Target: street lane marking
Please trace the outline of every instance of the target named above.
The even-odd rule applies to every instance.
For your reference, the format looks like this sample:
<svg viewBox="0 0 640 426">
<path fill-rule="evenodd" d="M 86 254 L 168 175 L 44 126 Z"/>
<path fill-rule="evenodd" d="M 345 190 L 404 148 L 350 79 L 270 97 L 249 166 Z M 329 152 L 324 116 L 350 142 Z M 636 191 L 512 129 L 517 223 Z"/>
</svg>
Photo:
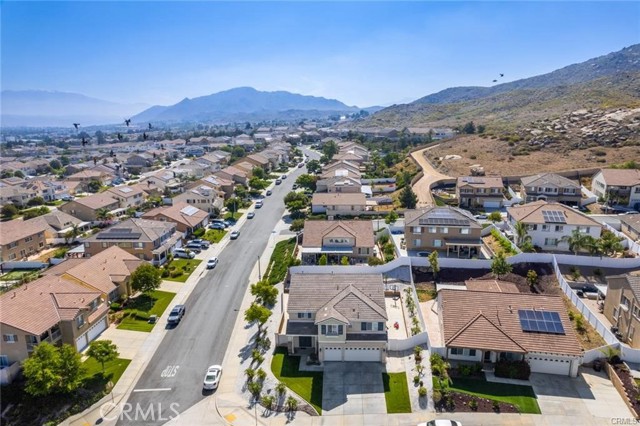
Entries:
<svg viewBox="0 0 640 426">
<path fill-rule="evenodd" d="M 172 389 L 170 388 L 151 388 L 147 389 L 134 389 L 133 392 L 145 392 L 162 391 L 169 391 Z"/>
<path fill-rule="evenodd" d="M 176 375 L 179 368 L 179 365 L 168 365 L 161 373 L 161 378 L 173 377 Z"/>
</svg>

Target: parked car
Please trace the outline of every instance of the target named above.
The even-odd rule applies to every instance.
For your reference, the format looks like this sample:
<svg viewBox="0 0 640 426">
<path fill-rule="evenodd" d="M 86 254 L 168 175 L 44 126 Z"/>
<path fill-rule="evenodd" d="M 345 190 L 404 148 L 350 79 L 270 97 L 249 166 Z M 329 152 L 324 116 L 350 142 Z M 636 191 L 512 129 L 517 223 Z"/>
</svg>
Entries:
<svg viewBox="0 0 640 426">
<path fill-rule="evenodd" d="M 216 257 L 211 257 L 213 258 L 208 259 L 206 264 L 206 268 L 209 269 L 213 269 L 218 263 L 218 258 Z"/>
<path fill-rule="evenodd" d="M 255 217 L 255 213 L 253 212 L 248 212 L 247 215 L 247 219 L 251 219 Z"/>
<path fill-rule="evenodd" d="M 224 230 L 226 227 L 224 223 L 211 223 L 207 226 L 211 229 Z"/>
<path fill-rule="evenodd" d="M 225 220 L 221 219 L 214 219 L 210 222 L 210 226 L 212 224 L 219 224 L 226 228 L 227 227 L 230 225 Z"/>
<path fill-rule="evenodd" d="M 186 311 L 186 309 L 184 305 L 176 305 L 172 310 L 169 315 L 168 318 L 168 323 L 171 324 L 176 324 L 180 322 Z"/>
<path fill-rule="evenodd" d="M 285 174 L 284 173 L 281 177 L 282 181 L 283 180 L 287 179 L 287 175 Z"/>
<path fill-rule="evenodd" d="M 231 240 L 234 240 L 238 238 L 240 234 L 240 231 L 236 230 L 235 230 L 231 232 L 230 237 Z"/>
<path fill-rule="evenodd" d="M 187 250 L 183 248 L 178 248 L 174 250 L 174 256 L 178 258 L 181 258 L 192 259 L 195 257 L 195 253 L 193 251 Z"/>
<path fill-rule="evenodd" d="M 462 423 L 458 421 L 442 419 L 435 419 L 437 420 L 432 420 L 427 422 L 421 423 L 420 423 L 416 426 L 462 426 Z"/>
<path fill-rule="evenodd" d="M 282 182 L 282 180 L 278 178 L 278 179 L 275 180 L 275 184 L 278 185 L 280 185 Z"/>
<path fill-rule="evenodd" d="M 190 242 L 184 246 L 189 249 L 193 252 L 196 253 L 200 253 L 202 248 L 200 244 L 195 242 Z"/>
<path fill-rule="evenodd" d="M 261 200 L 257 200 L 255 204 L 255 208 L 261 208 L 263 205 L 263 201 Z"/>
<path fill-rule="evenodd" d="M 194 239 L 189 242 L 199 244 L 202 249 L 208 249 L 210 246 L 210 244 L 208 240 L 202 239 Z"/>
<path fill-rule="evenodd" d="M 478 214 L 480 215 L 475 215 L 474 218 L 478 220 L 487 220 L 488 216 L 485 214 Z"/>
<path fill-rule="evenodd" d="M 297 167 L 300 168 L 304 167 L 304 162 L 300 162 Z"/>
<path fill-rule="evenodd" d="M 299 185 L 298 184 L 294 184 L 292 188 L 294 190 L 298 189 Z"/>
<path fill-rule="evenodd" d="M 222 367 L 219 365 L 213 365 L 208 368 L 204 378 L 203 384 L 203 388 L 207 390 L 212 390 L 217 388 L 219 384 L 220 379 L 222 372 Z"/>
<path fill-rule="evenodd" d="M 271 190 L 267 190 L 266 193 L 267 196 L 271 196 L 272 195 L 272 191 Z"/>
</svg>

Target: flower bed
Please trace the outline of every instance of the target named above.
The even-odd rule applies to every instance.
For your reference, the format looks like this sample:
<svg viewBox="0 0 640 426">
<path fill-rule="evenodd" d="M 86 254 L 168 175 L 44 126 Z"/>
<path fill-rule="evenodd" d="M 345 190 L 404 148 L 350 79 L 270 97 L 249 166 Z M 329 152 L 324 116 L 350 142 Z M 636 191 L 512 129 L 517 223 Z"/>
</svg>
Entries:
<svg viewBox="0 0 640 426">
<path fill-rule="evenodd" d="M 515 405 L 491 400 L 453 391 L 449 391 L 440 401 L 435 402 L 436 411 L 443 412 L 487 412 L 510 413 L 519 413 Z"/>
<path fill-rule="evenodd" d="M 607 364 L 607 372 L 614 385 L 625 401 L 627 405 L 636 417 L 639 418 L 640 410 L 640 390 L 636 384 L 630 371 L 624 363 L 618 363 L 616 364 Z M 616 383 L 616 379 L 618 379 L 619 383 Z"/>
</svg>

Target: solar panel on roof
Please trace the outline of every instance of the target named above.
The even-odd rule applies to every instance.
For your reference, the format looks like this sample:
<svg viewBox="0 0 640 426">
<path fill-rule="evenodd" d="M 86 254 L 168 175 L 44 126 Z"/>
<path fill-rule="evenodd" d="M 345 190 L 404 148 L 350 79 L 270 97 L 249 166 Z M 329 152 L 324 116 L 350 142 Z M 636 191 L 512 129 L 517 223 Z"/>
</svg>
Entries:
<svg viewBox="0 0 640 426">
<path fill-rule="evenodd" d="M 199 209 L 193 206 L 188 206 L 181 209 L 181 213 L 187 215 L 187 216 L 191 216 L 198 212 Z"/>
<path fill-rule="evenodd" d="M 128 187 L 121 187 L 123 188 L 119 188 L 120 192 L 125 193 L 129 193 L 133 191 L 133 189 Z"/>
<path fill-rule="evenodd" d="M 98 234 L 96 238 L 102 240 L 102 239 L 125 240 L 135 240 L 139 239 L 142 234 L 141 233 L 125 232 L 127 233 L 109 232 L 104 232 Z"/>
<path fill-rule="evenodd" d="M 533 310 L 518 310 L 519 318 L 522 330 L 526 332 L 535 332 L 553 334 L 565 334 L 563 326 L 558 312 Z"/>
<path fill-rule="evenodd" d="M 566 223 L 566 219 L 564 214 L 562 211 L 552 210 L 543 210 L 542 212 L 545 223 Z"/>
</svg>

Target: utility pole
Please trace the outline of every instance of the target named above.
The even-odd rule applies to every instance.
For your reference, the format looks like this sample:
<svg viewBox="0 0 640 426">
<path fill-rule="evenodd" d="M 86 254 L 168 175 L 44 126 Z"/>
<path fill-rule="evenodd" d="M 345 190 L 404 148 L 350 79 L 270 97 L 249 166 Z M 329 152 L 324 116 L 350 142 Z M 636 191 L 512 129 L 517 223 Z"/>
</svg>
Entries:
<svg viewBox="0 0 640 426">
<path fill-rule="evenodd" d="M 259 280 L 260 282 L 262 278 L 261 277 L 261 266 L 260 257 L 261 256 L 257 255 L 258 261 L 259 278 Z"/>
</svg>

